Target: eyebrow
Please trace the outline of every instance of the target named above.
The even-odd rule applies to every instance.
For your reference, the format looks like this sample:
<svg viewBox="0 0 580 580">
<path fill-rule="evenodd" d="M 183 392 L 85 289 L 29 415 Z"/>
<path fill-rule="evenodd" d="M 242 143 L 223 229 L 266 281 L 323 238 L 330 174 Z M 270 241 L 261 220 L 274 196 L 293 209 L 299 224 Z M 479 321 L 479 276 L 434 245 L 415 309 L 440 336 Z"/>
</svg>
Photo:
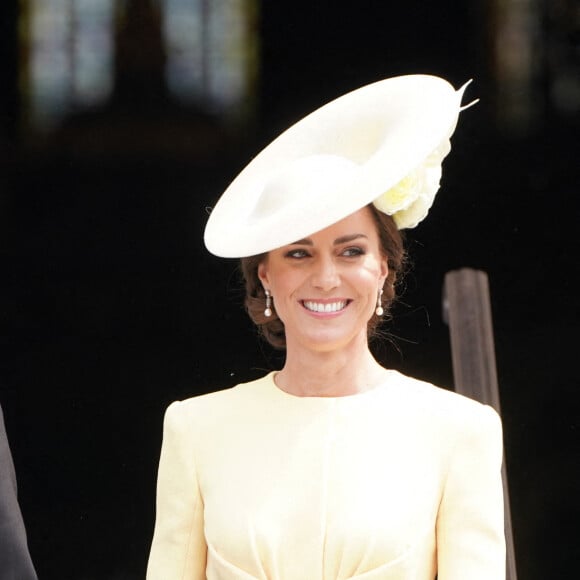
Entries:
<svg viewBox="0 0 580 580">
<path fill-rule="evenodd" d="M 344 243 L 348 243 L 357 239 L 362 238 L 369 238 L 365 234 L 359 233 L 351 234 L 342 236 L 334 240 L 334 245 L 339 245 Z M 304 245 L 311 246 L 314 244 L 310 238 L 303 238 L 305 239 L 298 240 L 289 245 Z"/>
</svg>

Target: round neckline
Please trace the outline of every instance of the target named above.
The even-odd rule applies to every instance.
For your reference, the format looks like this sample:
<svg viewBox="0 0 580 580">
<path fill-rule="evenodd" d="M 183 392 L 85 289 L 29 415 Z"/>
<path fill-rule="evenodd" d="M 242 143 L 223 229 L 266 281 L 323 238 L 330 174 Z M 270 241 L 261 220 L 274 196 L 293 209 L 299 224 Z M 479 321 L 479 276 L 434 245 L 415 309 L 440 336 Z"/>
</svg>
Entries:
<svg viewBox="0 0 580 580">
<path fill-rule="evenodd" d="M 276 384 L 275 377 L 279 371 L 272 371 L 264 377 L 269 381 L 271 388 L 281 396 L 288 399 L 298 401 L 358 401 L 370 396 L 384 391 L 387 384 L 396 371 L 389 369 L 385 369 L 386 374 L 383 380 L 371 388 L 364 391 L 350 394 L 329 396 L 319 395 L 297 395 L 284 390 Z"/>
</svg>

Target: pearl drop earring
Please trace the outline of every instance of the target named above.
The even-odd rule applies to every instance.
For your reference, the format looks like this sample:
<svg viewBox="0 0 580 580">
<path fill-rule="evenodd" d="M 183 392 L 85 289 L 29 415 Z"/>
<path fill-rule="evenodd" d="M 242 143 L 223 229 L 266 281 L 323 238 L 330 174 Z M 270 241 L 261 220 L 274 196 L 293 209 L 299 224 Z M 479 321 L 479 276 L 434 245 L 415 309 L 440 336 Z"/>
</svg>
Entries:
<svg viewBox="0 0 580 580">
<path fill-rule="evenodd" d="M 265 289 L 266 303 L 264 314 L 266 317 L 270 317 L 272 314 L 272 308 L 271 310 L 272 303 L 272 299 L 270 291 L 267 289 Z"/>
<path fill-rule="evenodd" d="M 381 288 L 378 292 L 377 302 L 377 306 L 375 311 L 377 316 L 382 316 L 384 312 L 381 301 L 383 293 L 383 289 Z"/>
</svg>

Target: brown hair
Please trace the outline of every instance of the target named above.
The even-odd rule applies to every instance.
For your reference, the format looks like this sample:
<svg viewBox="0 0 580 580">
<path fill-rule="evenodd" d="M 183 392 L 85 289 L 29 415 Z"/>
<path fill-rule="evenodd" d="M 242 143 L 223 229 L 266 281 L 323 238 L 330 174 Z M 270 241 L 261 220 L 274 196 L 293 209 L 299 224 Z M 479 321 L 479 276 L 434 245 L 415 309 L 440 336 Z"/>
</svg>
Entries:
<svg viewBox="0 0 580 580">
<path fill-rule="evenodd" d="M 368 334 L 369 338 L 373 337 L 382 319 L 388 318 L 391 305 L 396 298 L 395 284 L 402 273 L 405 261 L 405 254 L 403 238 L 392 217 L 380 212 L 372 204 L 367 206 L 371 211 L 379 236 L 381 254 L 386 257 L 389 271 L 383 289 L 382 303 L 384 310 L 383 318 L 373 314 L 368 323 Z M 284 324 L 278 317 L 273 306 L 271 317 L 264 316 L 265 302 L 265 295 L 263 287 L 258 275 L 258 267 L 265 259 L 268 254 L 264 253 L 240 259 L 240 267 L 245 283 L 245 307 L 250 317 L 266 340 L 275 348 L 283 349 L 286 345 Z"/>
</svg>

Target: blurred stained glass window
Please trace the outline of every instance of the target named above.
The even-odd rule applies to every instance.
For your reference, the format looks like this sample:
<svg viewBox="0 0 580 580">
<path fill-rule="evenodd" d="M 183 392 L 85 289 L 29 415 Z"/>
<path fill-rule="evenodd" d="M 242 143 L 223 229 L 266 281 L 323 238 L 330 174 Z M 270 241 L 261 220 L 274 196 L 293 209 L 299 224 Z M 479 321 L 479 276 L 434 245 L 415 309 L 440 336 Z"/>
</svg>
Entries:
<svg viewBox="0 0 580 580">
<path fill-rule="evenodd" d="M 488 26 L 492 42 L 492 70 L 496 87 L 496 106 L 498 119 L 501 125 L 511 131 L 526 131 L 541 119 L 547 110 L 562 116 L 571 116 L 580 114 L 580 3 L 576 0 L 492 0 L 489 5 L 491 18 Z"/>
<path fill-rule="evenodd" d="M 102 102 L 110 96 L 113 86 L 114 49 L 112 32 L 114 24 L 114 0 L 37 0 L 27 2 L 22 12 L 24 16 L 21 25 L 22 44 L 25 57 L 21 85 L 30 125 L 34 127 L 49 128 L 56 124 L 61 117 L 74 110 L 93 106 Z"/>
<path fill-rule="evenodd" d="M 29 128 L 44 130 L 53 128 L 67 114 L 103 104 L 113 95 L 115 82 L 115 33 L 122 11 L 129 4 L 129 0 L 20 0 L 21 75 L 20 82 L 26 120 Z M 257 61 L 257 37 L 254 29 L 257 0 L 146 0 L 141 1 L 155 3 L 160 15 L 166 55 L 165 78 L 170 94 L 184 103 L 199 102 L 217 113 L 236 116 L 247 112 L 253 94 Z"/>
<path fill-rule="evenodd" d="M 167 62 L 166 78 L 171 93 L 184 101 L 200 100 L 213 109 L 226 112 L 242 103 L 244 98 L 252 93 L 257 53 L 257 37 L 254 29 L 256 2 L 251 0 L 161 0 L 164 17 L 164 34 L 166 42 Z"/>
</svg>

